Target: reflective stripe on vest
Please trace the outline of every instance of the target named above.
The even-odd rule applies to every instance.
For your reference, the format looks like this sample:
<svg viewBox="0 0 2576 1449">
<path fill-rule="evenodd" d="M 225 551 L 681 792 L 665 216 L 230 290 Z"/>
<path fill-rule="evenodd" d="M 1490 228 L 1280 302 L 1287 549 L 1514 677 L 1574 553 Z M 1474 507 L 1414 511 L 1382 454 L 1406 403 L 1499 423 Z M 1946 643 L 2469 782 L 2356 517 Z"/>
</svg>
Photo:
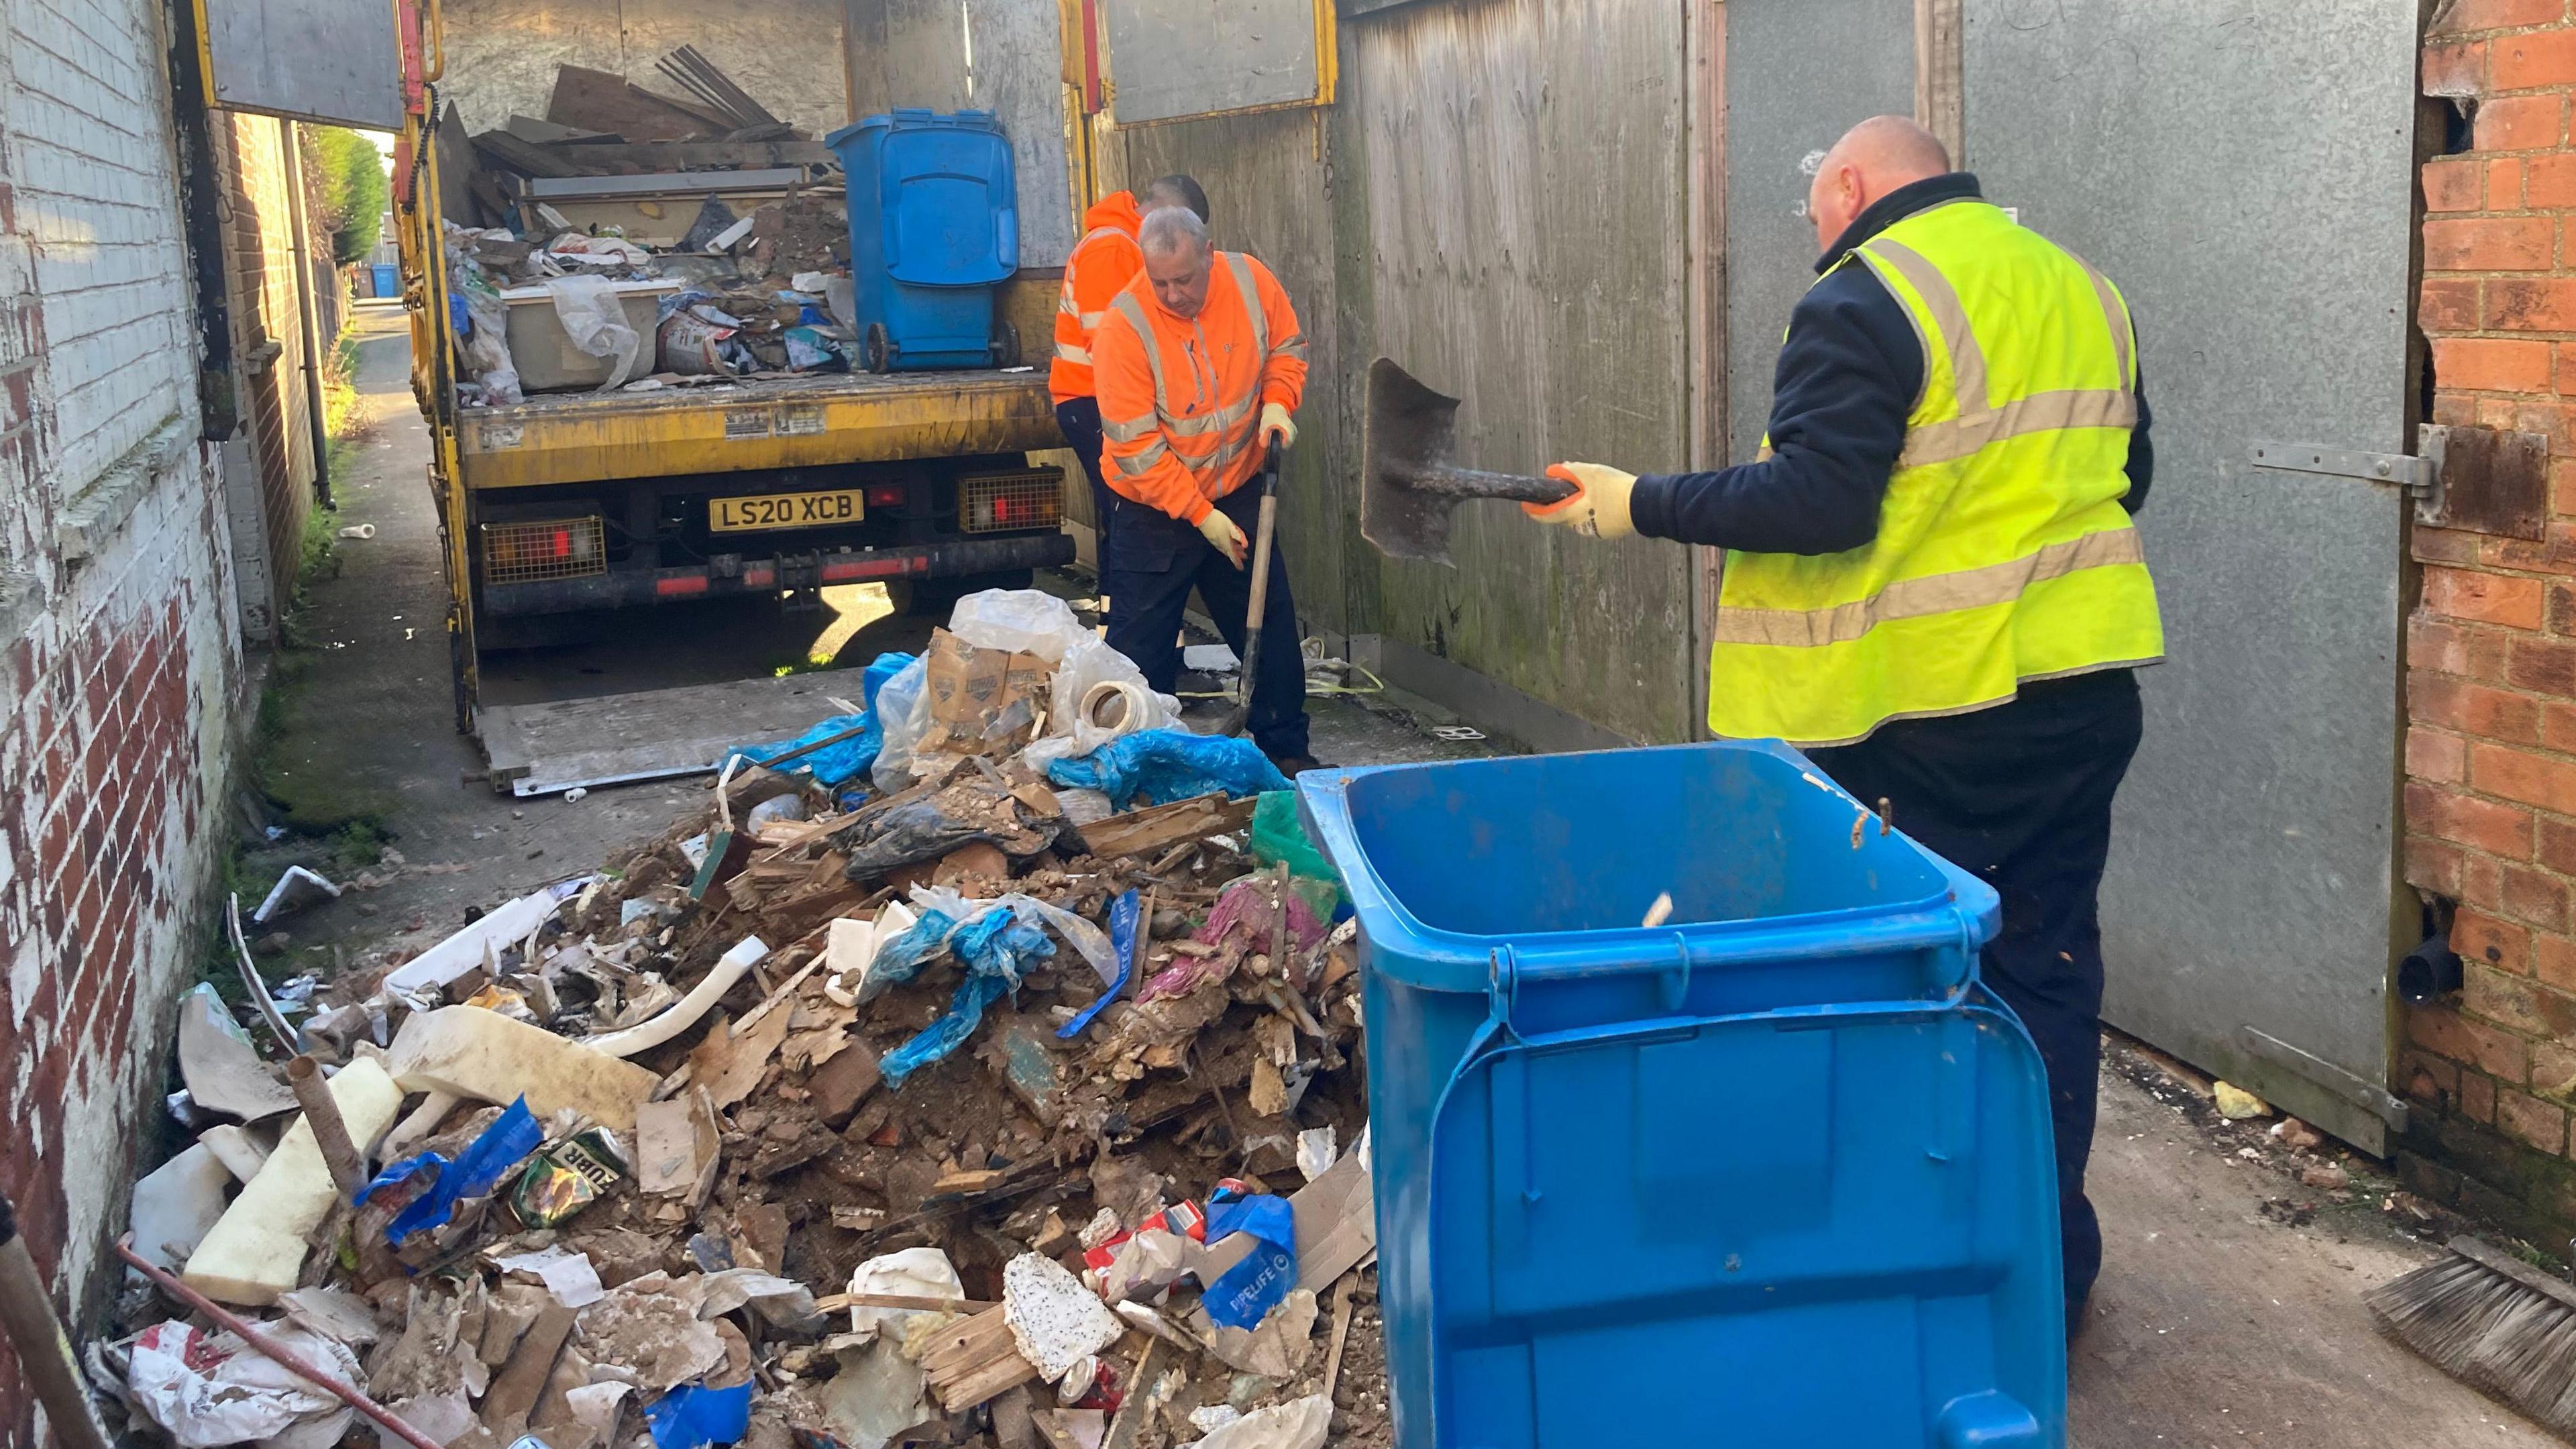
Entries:
<svg viewBox="0 0 2576 1449">
<path fill-rule="evenodd" d="M 1811 746 L 1863 738 L 1885 719 L 1964 712 L 2009 699 L 2021 681 L 2160 659 L 2162 631 L 2139 540 L 2123 507 L 2128 432 L 2135 425 L 2135 340 L 2123 301 L 2100 273 L 1983 202 L 1961 200 L 1905 217 L 1845 259 L 1869 267 L 1903 309 L 1923 346 L 1924 380 L 1870 545 L 1825 557 L 1730 553 L 1714 620 L 1709 725 L 1721 737 L 1779 736 Z"/>
<path fill-rule="evenodd" d="M 1231 462 L 1251 446 L 1253 433 L 1243 425 L 1259 411 L 1260 379 L 1270 356 L 1268 322 L 1249 263 L 1237 253 L 1217 253 L 1243 299 L 1259 364 L 1252 394 L 1230 405 L 1218 404 L 1207 413 L 1187 414 L 1174 411 L 1161 343 L 1138 296 L 1124 289 L 1111 301 L 1111 308 L 1124 316 L 1143 344 L 1152 378 L 1155 413 L 1150 419 L 1103 420 L 1104 437 L 1120 443 L 1136 442 L 1159 428 L 1174 455 L 1194 472 L 1205 472 Z M 1123 473 L 1139 477 L 1163 456 L 1156 450 L 1146 461 L 1119 458 Z M 1213 383 L 1194 381 L 1195 390 L 1204 398 L 1213 391 Z M 1205 333 L 1195 318 L 1189 322 L 1204 349 Z M 1303 334 L 1288 341 L 1303 356 Z M 1218 437 L 1205 447 L 1198 445 L 1212 433 Z"/>
</svg>

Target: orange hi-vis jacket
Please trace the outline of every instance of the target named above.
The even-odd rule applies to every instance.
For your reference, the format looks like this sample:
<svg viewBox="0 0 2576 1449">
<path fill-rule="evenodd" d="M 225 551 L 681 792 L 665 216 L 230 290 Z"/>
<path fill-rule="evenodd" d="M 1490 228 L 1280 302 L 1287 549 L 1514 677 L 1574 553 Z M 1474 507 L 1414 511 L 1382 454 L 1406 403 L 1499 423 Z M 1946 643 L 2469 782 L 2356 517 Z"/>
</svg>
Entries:
<svg viewBox="0 0 2576 1449">
<path fill-rule="evenodd" d="M 1092 347 L 1104 437 L 1104 475 L 1113 491 L 1195 525 L 1223 498 L 1255 474 L 1263 459 L 1258 443 L 1260 408 L 1275 401 L 1293 412 L 1300 405 L 1308 371 L 1307 345 L 1285 291 L 1262 262 L 1240 253 L 1216 252 L 1205 302 L 1197 318 L 1177 317 L 1156 299 L 1149 276 L 1141 274 L 1114 298 Z"/>
<path fill-rule="evenodd" d="M 1094 395 L 1094 373 L 1090 348 L 1111 299 L 1142 272 L 1143 258 L 1137 240 L 1141 215 L 1133 195 L 1123 191 L 1111 194 L 1089 208 L 1084 217 L 1086 233 L 1066 260 L 1054 326 L 1055 351 L 1049 377 L 1052 402 L 1057 404 Z"/>
</svg>

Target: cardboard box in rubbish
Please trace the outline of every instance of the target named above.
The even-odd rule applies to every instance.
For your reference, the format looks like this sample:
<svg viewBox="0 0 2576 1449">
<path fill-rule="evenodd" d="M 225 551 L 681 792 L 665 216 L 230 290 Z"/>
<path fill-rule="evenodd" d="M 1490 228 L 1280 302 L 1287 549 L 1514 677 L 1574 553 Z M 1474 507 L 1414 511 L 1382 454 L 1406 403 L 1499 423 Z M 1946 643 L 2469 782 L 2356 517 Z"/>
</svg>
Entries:
<svg viewBox="0 0 2576 1449">
<path fill-rule="evenodd" d="M 919 747 L 923 753 L 1008 753 L 1035 736 L 1038 711 L 1045 706 L 1051 682 L 1052 668 L 1038 655 L 977 647 L 943 629 L 934 631 L 925 659 L 924 689 L 931 725 Z"/>
</svg>

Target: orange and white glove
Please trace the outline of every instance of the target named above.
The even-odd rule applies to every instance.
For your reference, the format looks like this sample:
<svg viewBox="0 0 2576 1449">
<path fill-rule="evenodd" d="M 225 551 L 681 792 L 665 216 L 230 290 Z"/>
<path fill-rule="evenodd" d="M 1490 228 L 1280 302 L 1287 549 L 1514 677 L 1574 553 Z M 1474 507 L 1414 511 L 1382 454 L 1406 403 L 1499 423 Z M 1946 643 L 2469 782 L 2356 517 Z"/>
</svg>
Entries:
<svg viewBox="0 0 2576 1449">
<path fill-rule="evenodd" d="M 1293 447 L 1298 433 L 1288 407 L 1272 401 L 1263 405 L 1259 426 L 1261 440 L 1265 446 L 1275 444 L 1282 448 Z"/>
<path fill-rule="evenodd" d="M 1605 465 L 1576 462 L 1554 464 L 1546 470 L 1547 476 L 1574 484 L 1578 490 L 1569 498 L 1554 504 L 1522 503 L 1523 512 L 1543 523 L 1570 527 L 1582 535 L 1604 539 L 1619 539 L 1635 535 L 1629 502 L 1637 476 Z"/>
<path fill-rule="evenodd" d="M 1212 507 L 1196 526 L 1210 545 L 1226 556 L 1231 564 L 1239 570 L 1243 568 L 1248 544 L 1243 531 L 1222 510 Z"/>
</svg>

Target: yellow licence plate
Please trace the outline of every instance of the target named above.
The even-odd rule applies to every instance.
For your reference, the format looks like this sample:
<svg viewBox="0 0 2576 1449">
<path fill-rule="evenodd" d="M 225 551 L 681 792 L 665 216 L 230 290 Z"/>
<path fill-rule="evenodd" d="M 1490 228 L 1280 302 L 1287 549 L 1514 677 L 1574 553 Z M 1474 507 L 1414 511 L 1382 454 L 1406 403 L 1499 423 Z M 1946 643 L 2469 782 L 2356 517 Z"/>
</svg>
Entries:
<svg viewBox="0 0 2576 1449">
<path fill-rule="evenodd" d="M 864 517 L 864 494 L 862 490 L 835 490 L 713 499 L 709 505 L 709 525 L 714 532 L 728 532 L 821 527 L 856 522 Z"/>
</svg>

